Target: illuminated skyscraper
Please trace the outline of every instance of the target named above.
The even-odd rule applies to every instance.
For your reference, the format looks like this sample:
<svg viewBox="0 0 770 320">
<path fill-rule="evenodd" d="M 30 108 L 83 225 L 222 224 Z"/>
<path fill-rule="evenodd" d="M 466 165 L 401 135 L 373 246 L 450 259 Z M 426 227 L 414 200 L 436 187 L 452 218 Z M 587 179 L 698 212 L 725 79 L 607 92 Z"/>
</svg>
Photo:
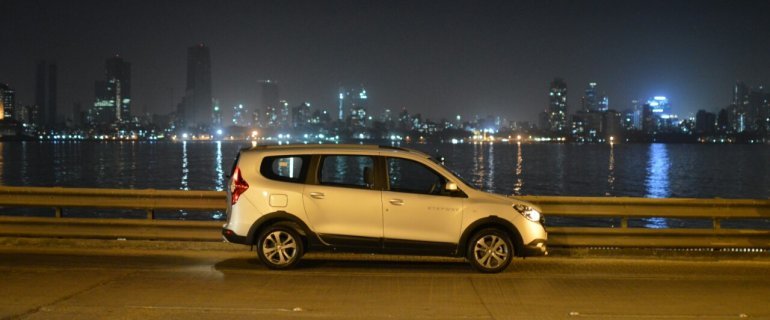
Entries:
<svg viewBox="0 0 770 320">
<path fill-rule="evenodd" d="M 281 104 L 279 90 L 277 82 L 272 80 L 260 80 L 259 82 L 261 90 L 261 104 L 258 109 L 265 115 L 262 117 L 261 125 L 267 127 L 274 127 L 279 126 L 281 110 Z"/>
<path fill-rule="evenodd" d="M 10 120 L 15 118 L 15 91 L 7 85 L 0 83 L 0 120 L 6 119 Z"/>
<path fill-rule="evenodd" d="M 549 104 L 546 112 L 547 130 L 551 132 L 562 134 L 566 132 L 568 128 L 567 123 L 567 84 L 562 78 L 556 78 L 550 83 L 549 98 Z"/>
<path fill-rule="evenodd" d="M 581 106 L 583 111 L 594 111 L 598 110 L 598 103 L 597 88 L 596 90 L 597 83 L 591 82 L 586 89 L 584 95 L 581 100 Z"/>
<path fill-rule="evenodd" d="M 95 83 L 95 98 L 93 107 L 88 111 L 87 122 L 94 126 L 107 126 L 116 123 L 130 123 L 131 79 L 130 64 L 117 55 L 106 60 L 105 65 L 105 74 L 106 80 L 97 80 Z"/>
<path fill-rule="evenodd" d="M 120 123 L 130 122 L 131 83 L 131 67 L 130 63 L 125 61 L 120 56 L 117 55 L 105 61 L 105 70 L 107 85 L 111 90 L 112 98 L 114 99 L 115 115 L 116 121 Z"/>
<path fill-rule="evenodd" d="M 311 108 L 309 102 L 304 102 L 298 106 L 291 108 L 291 119 L 292 125 L 290 126 L 294 129 L 305 129 L 311 122 Z"/>
<path fill-rule="evenodd" d="M 233 106 L 232 117 L 231 125 L 236 126 L 250 126 L 250 122 L 248 120 L 248 109 L 241 104 L 237 105 Z"/>
<path fill-rule="evenodd" d="M 185 97 L 183 103 L 180 117 L 183 121 L 185 126 L 190 127 L 203 128 L 211 124 L 213 110 L 212 101 L 212 91 L 211 74 L 210 53 L 209 48 L 202 43 L 188 48 L 187 67 L 187 77 Z"/>
<path fill-rule="evenodd" d="M 643 124 L 643 131 L 646 133 L 651 134 L 663 132 L 672 132 L 676 131 L 681 121 L 679 121 L 678 116 L 672 112 L 669 100 L 664 96 L 656 96 L 649 99 L 645 105 Z"/>
<path fill-rule="evenodd" d="M 350 117 L 355 117 L 360 116 L 362 109 L 365 113 L 368 97 L 366 90 L 361 86 L 360 91 L 352 90 L 347 90 L 343 87 L 341 87 L 339 93 L 338 116 L 338 120 L 345 120 L 345 114 L 348 113 Z"/>
<path fill-rule="evenodd" d="M 588 111 L 592 112 L 597 111 L 605 112 L 609 110 L 608 101 L 608 97 L 602 94 L 598 90 L 597 83 L 591 82 L 586 89 L 584 95 L 581 100 L 581 106 L 583 111 Z"/>
</svg>

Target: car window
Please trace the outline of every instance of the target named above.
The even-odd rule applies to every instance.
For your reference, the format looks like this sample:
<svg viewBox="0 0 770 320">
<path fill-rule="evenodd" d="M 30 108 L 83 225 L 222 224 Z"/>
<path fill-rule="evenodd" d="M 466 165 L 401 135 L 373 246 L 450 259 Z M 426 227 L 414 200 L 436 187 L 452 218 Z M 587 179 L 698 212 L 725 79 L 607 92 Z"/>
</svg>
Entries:
<svg viewBox="0 0 770 320">
<path fill-rule="evenodd" d="M 398 158 L 388 158 L 387 162 L 390 191 L 427 194 L 440 195 L 446 195 L 449 193 L 444 190 L 446 179 L 431 169 L 420 163 L 410 160 Z"/>
<path fill-rule="evenodd" d="M 371 188 L 373 177 L 374 160 L 371 156 L 351 155 L 330 155 L 328 156 L 323 156 L 321 160 L 321 169 L 319 172 L 319 182 L 323 185 L 329 185 L 362 188 Z"/>
<path fill-rule="evenodd" d="M 262 175 L 270 179 L 291 182 L 302 182 L 305 180 L 305 176 L 310 156 L 273 156 L 271 157 L 265 157 L 260 168 Z"/>
</svg>

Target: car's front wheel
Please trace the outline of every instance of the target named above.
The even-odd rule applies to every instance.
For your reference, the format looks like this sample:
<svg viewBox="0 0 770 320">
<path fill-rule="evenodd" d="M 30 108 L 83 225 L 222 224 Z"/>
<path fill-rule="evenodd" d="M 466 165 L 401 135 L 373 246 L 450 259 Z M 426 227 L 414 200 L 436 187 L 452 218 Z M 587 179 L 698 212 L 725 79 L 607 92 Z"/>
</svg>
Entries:
<svg viewBox="0 0 770 320">
<path fill-rule="evenodd" d="M 467 257 L 473 267 L 481 272 L 488 273 L 497 273 L 506 269 L 514 256 L 514 248 L 509 235 L 504 231 L 494 228 L 485 228 L 475 233 L 468 242 Z"/>
<path fill-rule="evenodd" d="M 260 234 L 257 244 L 257 253 L 260 260 L 270 269 L 287 269 L 295 266 L 303 255 L 304 251 L 303 243 L 299 234 L 292 228 L 288 226 L 280 224 L 276 224 L 267 228 Z"/>
</svg>

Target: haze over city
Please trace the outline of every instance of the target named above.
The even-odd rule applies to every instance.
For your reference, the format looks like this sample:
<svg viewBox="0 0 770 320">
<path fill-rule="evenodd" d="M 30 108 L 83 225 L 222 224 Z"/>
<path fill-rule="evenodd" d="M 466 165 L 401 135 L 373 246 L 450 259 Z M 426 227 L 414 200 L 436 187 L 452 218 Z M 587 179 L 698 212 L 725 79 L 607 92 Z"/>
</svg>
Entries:
<svg viewBox="0 0 770 320">
<path fill-rule="evenodd" d="M 770 11 L 767 1 L 620 1 L 471 2 L 389 1 L 231 1 L 216 4 L 206 1 L 167 2 L 31 1 L 4 1 L 0 11 L 1 42 L 7 45 L 0 53 L 0 81 L 15 87 L 19 104 L 34 102 L 35 60 L 55 61 L 59 69 L 59 107 L 65 111 L 78 102 L 88 107 L 94 100 L 94 81 L 104 79 L 104 60 L 117 54 L 132 64 L 132 112 L 171 113 L 185 92 L 186 48 L 201 42 L 211 49 L 212 94 L 225 110 L 240 103 L 252 108 L 259 103 L 259 80 L 270 79 L 278 82 L 281 96 L 293 106 L 305 101 L 333 111 L 339 86 L 364 86 L 368 91 L 370 112 L 377 114 L 386 108 L 397 110 L 403 107 L 433 118 L 495 114 L 513 120 L 535 121 L 548 104 L 548 83 L 555 77 L 564 78 L 569 88 L 569 112 L 579 109 L 580 98 L 589 82 L 596 82 L 614 110 L 628 108 L 631 100 L 666 95 L 677 113 L 686 118 L 700 109 L 715 111 L 731 103 L 733 86 L 738 79 L 753 87 L 770 83 L 770 42 L 766 41 L 770 24 L 765 13 Z"/>
</svg>

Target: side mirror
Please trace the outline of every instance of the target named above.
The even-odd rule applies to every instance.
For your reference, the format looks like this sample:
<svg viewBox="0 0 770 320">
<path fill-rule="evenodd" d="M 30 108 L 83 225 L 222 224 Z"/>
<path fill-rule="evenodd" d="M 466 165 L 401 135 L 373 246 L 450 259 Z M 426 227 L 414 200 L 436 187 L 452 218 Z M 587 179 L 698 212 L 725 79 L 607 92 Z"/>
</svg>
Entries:
<svg viewBox="0 0 770 320">
<path fill-rule="evenodd" d="M 447 182 L 445 186 L 445 190 L 448 191 L 457 191 L 458 189 L 458 187 L 456 183 L 451 182 Z"/>
</svg>

